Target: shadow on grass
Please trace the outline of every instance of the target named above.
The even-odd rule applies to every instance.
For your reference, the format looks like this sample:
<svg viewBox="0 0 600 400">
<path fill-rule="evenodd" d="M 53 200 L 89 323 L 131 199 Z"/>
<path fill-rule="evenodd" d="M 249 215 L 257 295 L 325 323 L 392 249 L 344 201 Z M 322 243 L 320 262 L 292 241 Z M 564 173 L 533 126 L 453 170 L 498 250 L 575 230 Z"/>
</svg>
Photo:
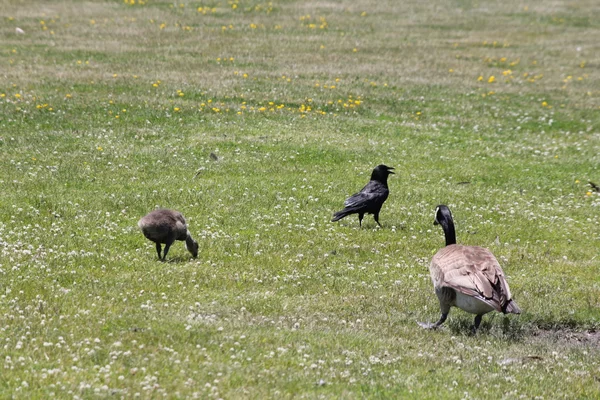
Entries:
<svg viewBox="0 0 600 400">
<path fill-rule="evenodd" d="M 550 346 L 559 345 L 572 348 L 579 347 L 587 347 L 600 348 L 600 329 L 596 326 L 584 325 L 580 322 L 573 320 L 550 321 L 544 320 L 529 320 L 521 318 L 504 316 L 499 314 L 493 314 L 485 316 L 476 334 L 478 336 L 489 336 L 509 342 L 524 342 L 542 344 Z M 474 320 L 466 315 L 453 319 L 447 323 L 447 327 L 453 335 L 462 336 L 473 336 L 471 329 Z"/>
<path fill-rule="evenodd" d="M 170 264 L 177 264 L 186 263 L 190 262 L 194 260 L 194 258 L 187 256 L 175 256 L 171 258 L 166 258 L 168 259 L 163 262 Z"/>
<path fill-rule="evenodd" d="M 530 330 L 525 323 L 518 318 L 505 316 L 498 314 L 485 315 L 475 335 L 480 336 L 488 335 L 511 342 L 521 342 L 528 336 Z M 450 331 L 456 335 L 473 336 L 472 329 L 474 318 L 464 316 L 452 319 L 448 324 Z"/>
</svg>

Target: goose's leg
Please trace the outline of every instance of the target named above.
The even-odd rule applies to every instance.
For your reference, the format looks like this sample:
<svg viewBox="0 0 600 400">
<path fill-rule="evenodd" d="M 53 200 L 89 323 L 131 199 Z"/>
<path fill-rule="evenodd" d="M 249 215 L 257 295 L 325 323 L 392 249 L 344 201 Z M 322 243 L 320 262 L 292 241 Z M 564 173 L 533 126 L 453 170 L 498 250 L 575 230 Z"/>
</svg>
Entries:
<svg viewBox="0 0 600 400">
<path fill-rule="evenodd" d="M 474 324 L 471 329 L 473 334 L 475 334 L 482 320 L 483 313 L 478 315 L 477 314 L 474 320 Z"/>
<path fill-rule="evenodd" d="M 435 329 L 439 327 L 444 323 L 448 316 L 452 302 L 453 298 L 455 298 L 455 293 L 453 289 L 447 288 L 440 288 L 435 290 L 438 297 L 440 305 L 441 316 L 439 320 L 435 323 L 429 323 L 419 322 L 418 324 L 422 327 L 426 329 Z"/>
<path fill-rule="evenodd" d="M 422 327 L 426 329 L 436 329 L 442 325 L 445 321 L 447 319 L 448 313 L 442 313 L 440 318 L 437 322 L 432 324 L 433 323 L 418 322 L 418 324 Z"/>
</svg>

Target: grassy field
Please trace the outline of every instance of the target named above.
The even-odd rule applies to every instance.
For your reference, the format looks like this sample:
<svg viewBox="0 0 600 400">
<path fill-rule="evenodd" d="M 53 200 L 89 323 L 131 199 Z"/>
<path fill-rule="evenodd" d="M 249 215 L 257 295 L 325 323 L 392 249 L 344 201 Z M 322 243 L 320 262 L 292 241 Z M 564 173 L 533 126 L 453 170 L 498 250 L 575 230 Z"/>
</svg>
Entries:
<svg viewBox="0 0 600 400">
<path fill-rule="evenodd" d="M 600 197 L 587 182 L 600 183 L 600 7 L 595 0 L 316 1 L 274 0 L 146 1 L 0 0 L 0 398 L 415 398 L 600 398 Z M 486 315 L 479 334 L 469 335 L 472 316 L 454 308 L 442 330 L 424 332 L 416 322 L 437 320 L 440 312 L 428 272 L 430 258 L 444 243 L 442 230 L 432 224 L 435 206 L 442 203 L 453 209 L 459 243 L 489 247 L 502 264 L 522 316 Z M 158 262 L 154 247 L 137 229 L 137 219 L 158 206 L 181 210 L 200 245 L 199 257 L 192 260 L 180 241 L 172 247 L 166 263 Z M 330 224 L 331 214 L 367 182 L 372 168 L 381 163 L 397 168 L 380 218 L 383 230 L 367 215 L 361 230 L 355 216 Z"/>
</svg>

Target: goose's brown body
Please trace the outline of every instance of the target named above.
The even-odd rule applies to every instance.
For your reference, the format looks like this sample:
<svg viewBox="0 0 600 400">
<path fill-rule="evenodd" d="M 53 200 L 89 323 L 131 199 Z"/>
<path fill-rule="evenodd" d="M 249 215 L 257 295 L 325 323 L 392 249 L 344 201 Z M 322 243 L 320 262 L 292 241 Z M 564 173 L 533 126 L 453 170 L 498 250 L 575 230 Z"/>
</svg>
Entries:
<svg viewBox="0 0 600 400">
<path fill-rule="evenodd" d="M 495 257 L 489 250 L 481 247 L 457 245 L 453 219 L 450 211 L 446 205 L 439 205 L 436 210 L 435 224 L 442 226 L 446 240 L 446 246 L 438 251 L 432 259 L 430 266 L 430 272 L 435 291 L 440 304 L 441 318 L 435 323 L 418 323 L 425 328 L 437 328 L 445 322 L 451 307 L 455 306 L 463 310 L 476 315 L 473 327 L 473 333 L 477 330 L 483 315 L 491 311 L 519 314 L 521 311 L 513 299 L 502 269 Z"/>
<path fill-rule="evenodd" d="M 473 314 L 483 314 L 493 310 L 504 313 L 520 311 L 512 301 L 512 296 L 502 268 L 492 253 L 483 247 L 458 245 L 454 244 L 440 249 L 433 258 L 430 267 L 430 272 L 434 287 L 441 304 L 458 307 Z"/>
</svg>

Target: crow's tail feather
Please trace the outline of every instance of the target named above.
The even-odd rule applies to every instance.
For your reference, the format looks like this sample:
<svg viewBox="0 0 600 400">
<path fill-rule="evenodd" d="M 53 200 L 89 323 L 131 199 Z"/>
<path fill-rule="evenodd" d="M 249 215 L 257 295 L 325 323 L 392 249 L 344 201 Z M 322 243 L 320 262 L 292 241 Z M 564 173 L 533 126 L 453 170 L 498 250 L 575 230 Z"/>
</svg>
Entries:
<svg viewBox="0 0 600 400">
<path fill-rule="evenodd" d="M 335 213 L 331 222 L 335 222 L 347 216 L 355 213 L 358 212 L 357 209 L 351 208 L 346 208 L 342 210 Z"/>
<path fill-rule="evenodd" d="M 335 212 L 332 219 L 331 222 L 335 222 L 345 217 L 349 214 L 344 211 L 346 210 L 342 210 L 342 211 Z"/>
</svg>

